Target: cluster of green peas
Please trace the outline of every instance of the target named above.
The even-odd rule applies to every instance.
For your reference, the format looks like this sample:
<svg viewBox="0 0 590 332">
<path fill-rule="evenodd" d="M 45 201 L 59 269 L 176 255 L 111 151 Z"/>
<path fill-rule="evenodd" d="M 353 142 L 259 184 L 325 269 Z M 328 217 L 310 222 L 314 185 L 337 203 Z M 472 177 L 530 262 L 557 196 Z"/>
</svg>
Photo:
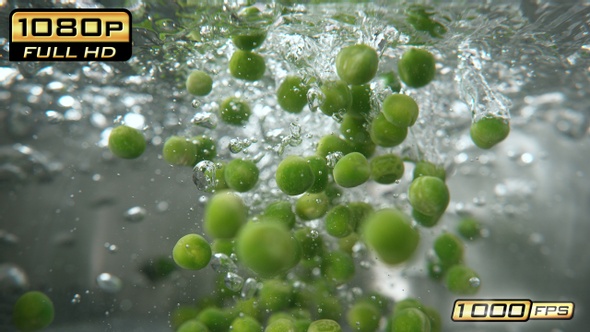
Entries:
<svg viewBox="0 0 590 332">
<path fill-rule="evenodd" d="M 323 82 L 320 87 L 323 97 L 319 110 L 329 116 L 344 112 L 340 126 L 342 137 L 333 133 L 320 138 L 315 155 L 306 156 L 287 155 L 279 164 L 275 176 L 277 187 L 287 196 L 298 196 L 294 207 L 286 200 L 270 203 L 260 215 L 248 217 L 249 210 L 238 194 L 252 190 L 258 182 L 259 170 L 253 161 L 237 158 L 216 169 L 215 193 L 205 208 L 203 224 L 206 235 L 212 239 L 212 244 L 199 234 L 188 234 L 179 239 L 172 251 L 174 262 L 184 269 L 199 270 L 208 266 L 214 253 L 236 254 L 240 264 L 264 280 L 255 298 L 238 300 L 232 308 L 221 309 L 219 303 L 204 302 L 203 308 L 176 312 L 171 321 L 178 332 L 229 331 L 242 332 L 263 331 L 262 323 L 267 315 L 265 332 L 292 331 L 302 332 L 341 331 L 342 306 L 333 296 L 335 288 L 351 280 L 356 270 L 352 254 L 354 244 L 362 240 L 384 264 L 395 265 L 406 261 L 415 253 L 420 237 L 409 216 L 392 207 L 375 211 L 370 204 L 362 202 L 339 203 L 340 188 L 357 187 L 370 180 L 387 185 L 400 180 L 405 171 L 403 158 L 391 153 L 374 156 L 376 146 L 393 147 L 402 143 L 419 116 L 419 107 L 412 97 L 399 93 L 401 87 L 394 72 L 382 75 L 394 93 L 386 97 L 378 114 L 372 114 L 370 81 L 376 77 L 379 59 L 377 52 L 368 45 L 358 44 L 345 47 L 337 55 L 335 63 L 339 80 Z M 433 332 L 441 330 L 440 314 L 415 299 L 407 299 L 396 303 L 393 310 L 388 309 L 390 302 L 378 293 L 356 299 L 347 311 L 345 319 L 354 331 L 377 332 L 382 317 L 387 317 L 386 332 Z M 445 211 L 450 199 L 443 168 L 426 161 L 415 163 L 414 177 L 408 192 L 413 217 L 422 227 L 434 227 Z M 429 260 L 428 270 L 434 279 L 444 278 L 448 290 L 458 294 L 474 294 L 479 287 L 470 281 L 478 275 L 463 263 L 463 245 L 458 236 L 444 232 L 434 242 L 435 258 Z M 261 80 L 266 70 L 264 58 L 253 51 L 265 41 L 266 30 L 248 29 L 232 36 L 236 49 L 229 62 L 229 71 L 235 78 L 250 81 Z M 190 139 L 176 136 L 168 138 L 163 147 L 162 156 L 169 164 L 193 166 L 202 160 L 214 160 L 217 155 L 216 142 L 210 137 L 202 135 Z M 34 331 L 49 325 L 53 319 L 53 305 L 47 296 L 39 292 L 28 292 L 19 299 L 14 307 L 13 322 L 22 331 Z M 407 87 L 420 88 L 431 82 L 436 73 L 434 56 L 426 50 L 413 48 L 406 51 L 398 61 L 399 78 Z M 300 114 L 308 103 L 307 94 L 314 80 L 288 75 L 277 88 L 277 102 L 285 112 Z M 112 129 L 108 145 L 114 155 L 128 160 L 143 155 L 147 143 L 139 130 L 123 125 Z M 505 118 L 486 116 L 472 124 L 470 134 L 476 146 L 488 150 L 508 136 L 509 125 Z M 220 104 L 219 117 L 228 125 L 242 126 L 246 124 L 252 112 L 246 101 L 230 96 Z M 212 78 L 204 71 L 196 70 L 187 75 L 186 88 L 191 95 L 206 96 L 212 91 Z M 325 233 L 338 240 L 338 249 L 329 249 L 322 234 L 296 221 L 306 221 L 324 218 Z M 480 235 L 480 224 L 468 217 L 459 224 L 458 233 L 469 240 Z M 286 275 L 293 272 L 311 287 L 295 287 L 293 280 L 286 280 Z M 247 18 L 256 18 L 260 10 L 250 6 L 241 14 Z M 325 158 L 336 153 L 341 155 L 331 170 Z M 221 285 L 219 293 L 236 295 Z"/>
</svg>

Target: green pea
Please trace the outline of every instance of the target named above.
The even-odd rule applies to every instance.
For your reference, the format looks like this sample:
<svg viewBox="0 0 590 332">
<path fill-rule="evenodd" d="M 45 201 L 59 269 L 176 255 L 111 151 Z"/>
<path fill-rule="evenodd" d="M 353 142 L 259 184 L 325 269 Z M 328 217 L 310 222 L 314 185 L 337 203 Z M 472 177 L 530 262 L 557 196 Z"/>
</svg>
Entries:
<svg viewBox="0 0 590 332">
<path fill-rule="evenodd" d="M 209 243 L 201 236 L 197 234 L 188 234 L 178 240 L 173 249 L 173 258 L 177 265 L 185 269 L 199 270 L 207 266 L 211 258 L 212 252 Z"/>
<path fill-rule="evenodd" d="M 353 232 L 348 235 L 344 237 L 338 239 L 338 248 L 342 251 L 351 255 L 353 254 L 353 247 L 359 242 L 360 238 L 360 237 L 357 233 Z"/>
<path fill-rule="evenodd" d="M 33 331 L 40 330 L 50 325 L 54 318 L 54 306 L 50 298 L 42 292 L 36 291 L 29 291 L 19 297 L 13 307 L 12 322 L 16 328 L 22 331 Z"/>
<path fill-rule="evenodd" d="M 437 21 L 432 19 L 431 17 L 435 12 L 430 8 L 426 6 L 420 5 L 410 5 L 406 12 L 407 17 L 406 18 L 407 22 L 411 24 L 415 29 L 419 31 L 423 31 L 427 32 L 433 37 L 441 38 L 448 31 L 442 24 Z"/>
<path fill-rule="evenodd" d="M 209 329 L 202 323 L 196 319 L 192 319 L 183 323 L 176 331 L 177 332 L 209 332 Z"/>
<path fill-rule="evenodd" d="M 322 320 L 317 320 L 311 323 L 307 331 L 308 332 L 342 332 L 341 326 L 335 321 L 334 320 L 326 319 L 320 319 Z"/>
<path fill-rule="evenodd" d="M 220 116 L 223 121 L 231 125 L 239 126 L 243 126 L 247 123 L 252 112 L 249 105 L 244 101 L 236 97 L 229 97 L 222 102 L 220 106 Z"/>
<path fill-rule="evenodd" d="M 240 27 L 235 29 L 232 33 L 232 41 L 237 48 L 244 50 L 251 50 L 261 46 L 266 37 L 266 31 L 260 27 L 265 23 L 265 17 L 256 6 L 251 6 L 245 8 L 237 14 L 237 20 L 239 21 Z"/>
<path fill-rule="evenodd" d="M 295 331 L 298 332 L 307 332 L 312 322 L 311 319 L 296 319 L 294 323 L 295 325 Z"/>
<path fill-rule="evenodd" d="M 333 282 L 337 284 L 343 284 L 351 280 L 354 275 L 355 271 L 355 267 L 354 262 L 351 256 L 345 252 L 339 251 L 334 251 L 327 254 L 323 257 L 321 268 L 322 270 L 322 275 L 328 280 Z"/>
<path fill-rule="evenodd" d="M 384 85 L 390 88 L 392 92 L 397 93 L 399 93 L 401 89 L 401 83 L 396 73 L 392 71 L 380 75 L 380 79 L 381 79 Z"/>
<path fill-rule="evenodd" d="M 214 305 L 220 305 L 224 302 L 228 300 L 236 297 L 241 293 L 237 290 L 228 288 L 226 282 L 226 274 L 222 273 L 215 275 L 214 289 L 213 289 L 212 293 L 216 295 L 217 301 L 212 304 Z M 230 324 L 235 315 L 233 314 L 236 312 L 231 312 L 227 311 L 228 315 L 231 314 L 231 317 L 228 317 Z"/>
<path fill-rule="evenodd" d="M 445 280 L 446 286 L 452 293 L 462 295 L 470 295 L 475 294 L 479 290 L 480 284 L 480 280 L 479 276 L 475 271 L 468 267 L 464 265 L 459 264 L 453 266 L 447 271 Z"/>
<path fill-rule="evenodd" d="M 459 223 L 457 230 L 460 235 L 464 238 L 468 240 L 473 240 L 481 237 L 481 226 L 478 220 L 470 217 L 462 219 Z"/>
<path fill-rule="evenodd" d="M 348 207 L 343 205 L 339 205 L 334 207 L 327 213 L 325 223 L 326 232 L 330 235 L 334 237 L 341 238 L 345 237 L 352 233 L 356 226 L 353 223 L 353 218 L 352 213 Z"/>
<path fill-rule="evenodd" d="M 193 166 L 196 162 L 196 155 L 197 153 L 196 148 L 192 141 L 183 137 L 175 136 L 170 136 L 166 141 L 163 146 L 163 150 L 162 152 L 164 160 L 171 164 L 176 165 Z"/>
<path fill-rule="evenodd" d="M 449 192 L 445 183 L 440 178 L 432 176 L 422 176 L 413 180 L 409 188 L 408 193 L 409 201 L 415 211 L 427 216 L 440 216 L 446 209 L 450 200 Z"/>
<path fill-rule="evenodd" d="M 316 293 L 316 289 L 311 284 L 306 283 L 299 287 L 294 288 L 293 301 L 293 307 L 301 309 L 301 311 L 307 311 L 317 312 L 314 307 L 314 300 Z M 315 268 L 319 266 L 314 266 Z M 295 319 L 297 318 L 293 316 Z"/>
<path fill-rule="evenodd" d="M 314 177 L 314 181 L 311 187 L 306 192 L 313 193 L 318 193 L 323 191 L 327 188 L 329 178 L 328 177 L 329 171 L 326 160 L 325 158 L 318 156 L 311 156 L 306 158 L 307 161 L 312 171 Z"/>
<path fill-rule="evenodd" d="M 238 258 L 243 265 L 255 273 L 263 277 L 272 277 L 284 272 L 295 265 L 298 261 L 301 255 L 299 244 L 286 227 L 280 224 L 272 222 L 260 222 L 256 223 L 248 223 L 240 231 L 236 240 L 236 251 Z"/>
<path fill-rule="evenodd" d="M 370 161 L 371 177 L 375 182 L 382 184 L 390 184 L 402 178 L 404 171 L 404 164 L 401 158 L 394 154 L 383 154 L 385 155 L 378 156 L 374 158 Z"/>
<path fill-rule="evenodd" d="M 302 253 L 302 259 L 307 260 L 311 260 L 321 255 L 323 252 L 324 247 L 323 242 L 323 238 L 317 231 L 312 229 L 308 227 L 304 227 L 295 231 L 294 234 L 295 238 L 299 241 L 301 247 Z"/>
<path fill-rule="evenodd" d="M 425 306 L 422 310 L 426 315 L 429 319 L 431 327 L 431 332 L 438 332 L 442 331 L 442 319 L 438 311 L 434 308 Z"/>
<path fill-rule="evenodd" d="M 376 145 L 373 141 L 369 139 L 369 140 L 363 142 L 359 142 L 351 143 L 351 147 L 353 152 L 356 152 L 360 153 L 366 157 L 366 158 L 370 158 L 374 153 L 376 149 Z"/>
<path fill-rule="evenodd" d="M 392 94 L 385 99 L 382 106 L 382 113 L 389 122 L 399 127 L 408 127 L 413 126 L 417 119 L 419 114 L 419 108 L 414 99 L 409 96 L 402 94 Z"/>
<path fill-rule="evenodd" d="M 373 142 L 379 146 L 386 147 L 393 147 L 398 145 L 402 143 L 405 139 L 408 131 L 407 127 L 399 127 L 394 125 L 388 121 L 383 114 L 384 113 L 380 113 L 372 120 L 369 132 L 371 138 Z"/>
<path fill-rule="evenodd" d="M 339 185 L 346 188 L 356 187 L 366 182 L 369 178 L 371 173 L 369 163 L 363 154 L 356 152 L 352 152 L 341 158 L 336 164 L 333 171 L 334 181 Z"/>
<path fill-rule="evenodd" d="M 355 117 L 360 118 L 368 118 L 371 112 L 371 87 L 367 84 L 365 85 L 354 85 L 350 87 L 351 94 L 352 100 L 350 108 L 348 110 L 348 114 Z"/>
<path fill-rule="evenodd" d="M 464 248 L 461 240 L 454 235 L 450 233 L 445 233 L 440 235 L 435 239 L 434 244 L 434 250 L 436 254 L 442 263 L 450 265 L 456 264 L 460 263 L 463 259 Z"/>
<path fill-rule="evenodd" d="M 300 113 L 307 104 L 307 94 L 309 87 L 303 80 L 302 78 L 294 76 L 287 76 L 283 82 L 279 86 L 277 90 L 277 96 L 278 104 L 286 111 L 290 113 Z"/>
<path fill-rule="evenodd" d="M 292 323 L 294 322 L 295 318 L 289 313 L 285 311 L 281 311 L 279 312 L 271 313 L 267 320 L 267 325 L 269 325 L 279 320 L 286 320 Z"/>
<path fill-rule="evenodd" d="M 372 304 L 376 307 L 378 308 L 381 313 L 385 313 L 388 312 L 390 305 L 392 301 L 390 298 L 380 293 L 374 291 L 370 291 L 370 292 L 366 294 L 363 301 L 368 302 Z"/>
<path fill-rule="evenodd" d="M 238 316 L 249 316 L 255 319 L 259 322 L 263 321 L 266 315 L 266 313 L 259 304 L 257 297 L 253 297 L 248 299 L 238 299 L 235 303 L 233 310 L 234 315 Z"/>
<path fill-rule="evenodd" d="M 197 317 L 197 320 L 204 324 L 210 332 L 226 332 L 229 330 L 232 320 L 232 316 L 227 312 L 223 310 L 216 307 L 207 307 L 201 311 Z"/>
<path fill-rule="evenodd" d="M 442 263 L 436 259 L 435 260 L 429 259 L 426 263 L 426 268 L 428 272 L 428 276 L 434 280 L 441 280 L 442 278 L 447 272 L 448 271 L 450 266 L 448 266 Z"/>
<path fill-rule="evenodd" d="M 122 125 L 113 129 L 110 134 L 108 144 L 110 150 L 115 156 L 126 159 L 135 159 L 142 155 L 145 150 L 146 144 L 145 139 L 140 131 L 124 125 Z"/>
<path fill-rule="evenodd" d="M 415 251 L 419 241 L 419 234 L 417 230 L 412 227 L 409 218 L 401 212 L 393 209 L 383 209 L 369 216 L 365 222 L 362 231 L 363 237 L 368 246 L 374 250 L 379 258 L 385 263 L 391 265 L 398 264 L 405 261 L 410 258 Z"/>
<path fill-rule="evenodd" d="M 362 144 L 366 142 L 371 140 L 370 137 L 369 130 L 368 132 L 369 125 L 365 119 L 359 118 L 349 114 L 346 114 L 340 124 L 340 131 L 347 141 L 353 145 L 358 144 Z"/>
<path fill-rule="evenodd" d="M 211 77 L 206 73 L 200 70 L 193 70 L 188 76 L 186 82 L 186 88 L 188 92 L 192 95 L 199 96 L 204 96 L 208 95 L 211 91 L 213 82 Z"/>
<path fill-rule="evenodd" d="M 338 299 L 330 292 L 322 290 L 316 294 L 315 308 L 311 310 L 318 313 L 317 317 L 320 319 L 331 319 L 336 321 L 340 321 L 343 311 L 342 305 Z"/>
<path fill-rule="evenodd" d="M 246 29 L 237 33 L 233 34 L 231 38 L 234 45 L 239 49 L 245 51 L 250 51 L 261 46 L 265 39 L 266 39 L 267 33 L 265 30 L 259 29 Z"/>
<path fill-rule="evenodd" d="M 372 92 L 370 86 L 367 84 L 363 85 L 356 85 L 350 86 L 350 88 L 352 99 L 351 105 L 346 114 L 350 116 L 360 120 L 365 120 L 369 118 L 371 114 L 372 107 L 371 102 L 371 98 Z"/>
<path fill-rule="evenodd" d="M 320 88 L 324 96 L 324 98 L 319 108 L 325 115 L 331 116 L 336 113 L 346 112 L 350 107 L 352 102 L 352 98 L 350 90 L 345 82 L 341 81 L 328 81 L 323 84 Z"/>
<path fill-rule="evenodd" d="M 205 209 L 203 225 L 206 233 L 213 238 L 232 238 L 237 234 L 239 230 L 246 221 L 248 211 L 241 198 L 234 193 L 222 191 L 212 196 Z"/>
<path fill-rule="evenodd" d="M 421 176 L 434 176 L 439 178 L 445 182 L 446 176 L 446 172 L 444 167 L 436 165 L 430 162 L 426 161 L 421 161 L 416 163 L 413 174 L 413 178 L 415 179 Z"/>
<path fill-rule="evenodd" d="M 408 308 L 398 312 L 393 315 L 391 323 L 391 331 L 400 332 L 431 332 L 431 328 L 430 321 L 426 315 L 420 310 L 416 308 Z"/>
<path fill-rule="evenodd" d="M 268 311 L 273 311 L 275 312 L 289 307 L 292 301 L 292 288 L 287 282 L 280 280 L 274 279 L 263 281 L 262 286 L 259 291 L 259 297 L 258 301 L 262 308 Z"/>
<path fill-rule="evenodd" d="M 379 58 L 377 52 L 370 46 L 363 44 L 358 44 L 342 48 L 336 58 L 336 67 L 339 77 L 344 81 L 352 85 L 359 85 L 367 83 L 375 76 L 378 68 Z"/>
<path fill-rule="evenodd" d="M 229 257 L 234 251 L 234 241 L 231 239 L 216 238 L 218 239 L 213 240 L 211 247 L 213 253 L 222 253 L 228 256 Z"/>
<path fill-rule="evenodd" d="M 329 200 L 329 204 L 334 205 L 338 204 L 342 196 L 342 189 L 332 181 L 329 181 L 327 186 L 324 192 L 326 196 L 327 196 Z"/>
<path fill-rule="evenodd" d="M 329 200 L 325 193 L 307 193 L 298 198 L 295 205 L 295 211 L 298 217 L 304 220 L 311 220 L 318 219 L 324 216 L 328 210 L 329 204 Z"/>
<path fill-rule="evenodd" d="M 288 313 L 296 320 L 294 321 L 301 320 L 309 320 L 309 324 L 307 325 L 311 324 L 311 318 L 312 316 L 308 310 L 299 308 L 292 308 Z"/>
<path fill-rule="evenodd" d="M 393 313 L 395 314 L 399 312 L 408 308 L 416 308 L 422 311 L 424 307 L 422 303 L 418 300 L 414 298 L 406 298 L 406 299 L 396 302 L 395 304 Z"/>
<path fill-rule="evenodd" d="M 424 214 L 420 212 L 413 208 L 412 212 L 412 216 L 421 226 L 428 227 L 432 227 L 436 225 L 440 219 L 442 215 L 442 214 L 431 216 Z"/>
<path fill-rule="evenodd" d="M 345 155 L 353 151 L 349 143 L 341 138 L 334 134 L 330 134 L 322 137 L 319 142 L 316 150 L 316 154 L 322 157 L 325 157 L 330 154 L 336 152 L 340 152 Z"/>
<path fill-rule="evenodd" d="M 175 308 L 170 315 L 170 324 L 173 330 L 179 330 L 182 325 L 187 322 L 192 320 L 196 320 L 196 318 L 200 310 L 195 306 L 182 305 Z M 190 331 L 184 331 L 189 332 Z"/>
<path fill-rule="evenodd" d="M 219 191 L 227 189 L 229 189 L 226 182 L 225 181 L 225 168 L 226 164 L 222 162 L 216 164 L 215 177 L 215 191 Z"/>
<path fill-rule="evenodd" d="M 255 319 L 249 316 L 243 315 L 245 316 L 238 317 L 234 319 L 230 326 L 230 331 L 237 332 L 262 332 L 262 327 L 260 323 Z"/>
<path fill-rule="evenodd" d="M 292 205 L 287 201 L 279 201 L 271 204 L 267 206 L 263 214 L 265 221 L 275 221 L 280 223 L 286 226 L 287 228 L 292 229 L 296 222 L 296 216 L 292 209 Z"/>
<path fill-rule="evenodd" d="M 347 204 L 347 205 L 351 212 L 352 213 L 353 223 L 355 226 L 355 231 L 360 230 L 367 217 L 372 214 L 374 210 L 372 205 L 364 202 L 351 202 Z"/>
<path fill-rule="evenodd" d="M 436 280 L 440 280 L 445 275 L 448 270 L 449 266 L 446 265 L 439 262 L 429 260 L 427 263 L 427 268 L 428 274 L 432 279 Z"/>
<path fill-rule="evenodd" d="M 494 116 L 486 116 L 471 125 L 470 135 L 475 145 L 482 149 L 489 149 L 504 140 L 508 135 L 510 131 L 510 128 L 508 120 Z"/>
<path fill-rule="evenodd" d="M 252 189 L 258 181 L 259 175 L 259 171 L 255 163 L 249 160 L 239 159 L 234 159 L 225 166 L 224 174 L 227 185 L 232 189 L 238 192 L 246 192 Z"/>
<path fill-rule="evenodd" d="M 291 155 L 282 160 L 278 166 L 275 177 L 277 185 L 281 191 L 288 195 L 292 196 L 301 194 L 308 190 L 314 183 L 314 178 L 313 171 L 309 163 L 302 157 Z"/>
<path fill-rule="evenodd" d="M 263 77 L 266 70 L 266 67 L 264 59 L 261 55 L 248 51 L 236 50 L 233 54 L 229 62 L 229 68 L 230 72 L 233 77 L 247 81 L 258 81 Z"/>
<path fill-rule="evenodd" d="M 436 71 L 436 64 L 434 56 L 429 52 L 422 49 L 412 48 L 404 53 L 398 62 L 398 70 L 401 80 L 407 85 L 414 88 L 419 88 L 424 86 L 431 82 L 434 79 Z"/>
<path fill-rule="evenodd" d="M 279 318 L 281 319 L 274 320 L 272 323 L 268 324 L 264 332 L 296 332 L 296 328 L 294 323 L 293 320 L 292 320 L 285 318 Z"/>
<path fill-rule="evenodd" d="M 156 257 L 147 259 L 141 266 L 139 270 L 143 274 L 152 282 L 158 282 L 163 280 L 170 276 L 177 268 L 174 260 L 167 257 Z"/>
<path fill-rule="evenodd" d="M 195 164 L 201 161 L 206 160 L 214 160 L 217 156 L 217 150 L 215 141 L 211 137 L 204 135 L 193 137 L 192 141 L 196 148 L 196 159 Z"/>
<path fill-rule="evenodd" d="M 381 316 L 380 309 L 373 304 L 368 302 L 357 302 L 348 310 L 347 315 L 347 322 L 350 327 L 355 331 L 366 332 L 373 332 L 377 331 L 379 327 L 379 323 Z"/>
</svg>

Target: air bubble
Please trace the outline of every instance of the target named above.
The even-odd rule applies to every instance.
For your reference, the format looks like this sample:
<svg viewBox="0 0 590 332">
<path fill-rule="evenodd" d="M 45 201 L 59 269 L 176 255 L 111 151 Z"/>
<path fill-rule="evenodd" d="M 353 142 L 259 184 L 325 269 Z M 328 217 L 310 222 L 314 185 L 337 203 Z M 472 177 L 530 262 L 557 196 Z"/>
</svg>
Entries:
<svg viewBox="0 0 590 332">
<path fill-rule="evenodd" d="M 218 121 L 217 117 L 215 114 L 208 112 L 201 112 L 203 113 L 198 113 L 194 115 L 190 122 L 194 124 L 194 125 L 209 129 L 214 129 L 217 127 Z"/>
<path fill-rule="evenodd" d="M 225 277 L 224 281 L 227 288 L 233 291 L 237 292 L 241 290 L 244 282 L 244 278 L 237 274 L 232 272 L 228 272 Z"/>
<path fill-rule="evenodd" d="M 313 239 L 317 239 L 319 235 L 319 232 L 317 230 L 313 229 L 310 232 L 310 237 Z"/>
<path fill-rule="evenodd" d="M 217 169 L 214 162 L 207 160 L 203 160 L 198 163 L 193 169 L 192 179 L 198 190 L 205 192 L 212 192 L 215 188 L 216 179 L 215 177 Z"/>
<path fill-rule="evenodd" d="M 336 164 L 344 155 L 342 152 L 338 151 L 331 153 L 326 156 L 327 166 L 330 168 L 334 168 Z"/>
<path fill-rule="evenodd" d="M 474 197 L 473 200 L 473 204 L 477 206 L 484 206 L 486 205 L 486 201 L 484 197 L 482 196 L 478 196 L 480 197 Z"/>
<path fill-rule="evenodd" d="M 325 96 L 318 87 L 313 87 L 308 90 L 307 96 L 308 102 L 309 107 L 312 112 L 316 112 L 322 104 L 325 98 Z"/>
<path fill-rule="evenodd" d="M 522 164 L 527 165 L 531 164 L 534 160 L 534 156 L 530 153 L 523 153 L 520 157 L 520 162 L 521 160 Z"/>
<path fill-rule="evenodd" d="M 156 207 L 159 213 L 160 212 L 165 212 L 167 211 L 169 207 L 169 203 L 166 201 L 161 201 L 157 203 Z"/>
<path fill-rule="evenodd" d="M 74 295 L 71 301 L 72 304 L 77 304 L 81 302 L 81 295 L 79 294 L 74 294 Z"/>
<path fill-rule="evenodd" d="M 232 139 L 231 139 L 228 147 L 230 151 L 230 152 L 235 154 L 241 152 L 245 149 L 249 147 L 254 143 L 255 143 L 255 140 L 253 141 L 247 138 L 242 139 L 236 138 Z"/>
<path fill-rule="evenodd" d="M 213 270 L 218 273 L 229 273 L 227 272 L 237 273 L 238 269 L 236 265 L 233 260 L 232 260 L 226 255 L 222 253 L 215 253 L 212 258 L 210 264 Z"/>
<path fill-rule="evenodd" d="M 15 245 L 19 243 L 20 241 L 19 237 L 14 234 L 0 229 L 0 243 L 5 244 L 11 245 Z"/>
<path fill-rule="evenodd" d="M 29 288 L 29 283 L 28 278 L 24 270 L 18 266 L 10 263 L 4 263 L 0 265 L 0 294 L 7 294 L 12 293 L 21 292 Z"/>
<path fill-rule="evenodd" d="M 124 218 L 128 221 L 133 222 L 137 222 L 142 221 L 145 217 L 147 213 L 146 209 L 142 207 L 138 206 L 136 206 L 127 210 L 124 214 Z"/>
<path fill-rule="evenodd" d="M 253 278 L 247 278 L 244 283 L 242 289 L 241 293 L 241 297 L 245 299 L 249 299 L 255 296 L 259 286 L 259 284 L 257 280 Z"/>
<path fill-rule="evenodd" d="M 332 119 L 338 123 L 341 123 L 343 121 L 344 117 L 346 114 L 346 110 L 343 110 L 336 112 L 331 115 Z"/>
<path fill-rule="evenodd" d="M 100 289 L 106 292 L 112 293 L 116 293 L 120 291 L 123 285 L 121 279 L 118 277 L 109 273 L 102 273 L 97 276 L 96 281 Z"/>
<path fill-rule="evenodd" d="M 105 242 L 104 247 L 111 253 L 116 253 L 118 250 L 118 246 L 114 244 L 108 243 L 110 242 Z"/>
<path fill-rule="evenodd" d="M 56 111 L 52 110 L 49 110 L 45 112 L 45 113 L 48 123 L 53 124 L 58 124 L 64 121 L 64 116 L 60 113 Z"/>
<path fill-rule="evenodd" d="M 476 277 L 473 277 L 469 279 L 469 283 L 471 287 L 476 288 L 480 286 L 480 279 Z"/>
</svg>

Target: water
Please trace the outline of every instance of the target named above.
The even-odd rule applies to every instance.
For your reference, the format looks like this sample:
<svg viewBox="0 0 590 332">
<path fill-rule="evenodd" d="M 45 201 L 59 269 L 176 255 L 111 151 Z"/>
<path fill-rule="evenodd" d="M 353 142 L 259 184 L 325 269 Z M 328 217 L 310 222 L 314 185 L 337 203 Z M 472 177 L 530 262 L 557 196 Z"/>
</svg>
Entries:
<svg viewBox="0 0 590 332">
<path fill-rule="evenodd" d="M 253 215 L 263 210 L 265 201 L 277 200 L 274 173 L 280 155 L 309 154 L 321 136 L 338 130 L 338 122 L 316 110 L 323 97 L 314 82 L 308 96 L 311 107 L 296 115 L 279 111 L 274 93 L 276 86 L 288 73 L 316 77 L 320 81 L 336 78 L 332 60 L 342 46 L 363 41 L 381 54 L 380 73 L 392 70 L 409 43 L 420 43 L 437 57 L 437 78 L 423 89 L 402 89 L 418 101 L 422 113 L 402 146 L 389 149 L 378 148 L 377 153 L 392 151 L 410 159 L 423 158 L 446 166 L 452 201 L 438 227 L 421 230 L 422 242 L 412 262 L 390 269 L 364 256 L 357 260 L 363 268 L 352 284 L 364 290 L 377 290 L 397 300 L 413 295 L 442 313 L 445 331 L 582 331 L 587 322 L 590 264 L 587 252 L 589 186 L 588 143 L 590 76 L 590 7 L 572 2 L 524 1 L 480 5 L 458 2 L 437 3 L 433 18 L 447 27 L 442 39 L 414 29 L 404 18 L 408 5 L 349 4 L 329 5 L 259 5 L 267 20 L 269 33 L 258 53 L 264 55 L 268 71 L 260 82 L 246 82 L 233 79 L 226 69 L 234 47 L 226 36 L 240 24 L 235 19 L 242 1 L 204 8 L 182 7 L 183 1 L 168 3 L 133 1 L 126 2 L 133 15 L 134 58 L 124 63 L 0 63 L 0 252 L 0 330 L 9 330 L 7 311 L 21 289 L 43 290 L 57 304 L 53 330 L 77 329 L 75 323 L 93 326 L 96 331 L 162 328 L 167 331 L 169 313 L 179 303 L 185 305 L 209 294 L 213 280 L 230 272 L 246 280 L 242 290 L 247 298 L 255 287 L 247 286 L 249 276 L 226 256 L 204 271 L 173 271 L 156 281 L 146 278 L 141 268 L 146 262 L 168 257 L 176 240 L 187 233 L 204 233 L 201 224 L 203 204 L 210 196 L 207 177 L 197 177 L 197 187 L 192 183 L 193 169 L 169 165 L 161 159 L 162 144 L 170 135 L 211 135 L 218 143 L 219 161 L 239 157 L 255 160 L 262 173 L 256 191 L 242 195 Z M 541 321 L 522 324 L 487 324 L 453 323 L 448 319 L 455 296 L 428 277 L 424 267 L 434 237 L 444 231 L 453 231 L 461 216 L 472 215 L 483 222 L 482 239 L 467 243 L 465 262 L 479 272 L 480 298 L 525 298 L 576 302 L 576 314 L 572 321 Z M 412 164 L 406 162 L 406 176 L 391 186 L 368 184 L 344 192 L 342 199 L 367 201 L 377 207 L 395 206 L 409 212 L 406 191 L 411 180 Z M 511 119 L 510 137 L 491 151 L 474 148 L 468 133 L 471 121 L 491 113 Z M 137 160 L 119 160 L 105 147 L 111 128 L 122 123 L 141 130 L 149 143 L 145 154 Z M 245 127 L 230 127 L 215 116 L 221 100 L 230 95 L 246 98 L 254 113 Z M 192 69 L 205 69 L 214 76 L 213 94 L 197 98 L 187 95 L 183 88 L 185 73 Z M 382 82 L 372 83 L 374 109 L 389 92 Z M 0 0 L 1 32 L 12 5 Z M 0 54 L 7 59 L 8 41 L 0 38 Z M 78 7 L 93 6 L 93 1 L 79 1 Z M 75 311 L 79 321 L 62 313 Z M 332 164 L 341 156 L 336 153 L 329 158 Z"/>
</svg>

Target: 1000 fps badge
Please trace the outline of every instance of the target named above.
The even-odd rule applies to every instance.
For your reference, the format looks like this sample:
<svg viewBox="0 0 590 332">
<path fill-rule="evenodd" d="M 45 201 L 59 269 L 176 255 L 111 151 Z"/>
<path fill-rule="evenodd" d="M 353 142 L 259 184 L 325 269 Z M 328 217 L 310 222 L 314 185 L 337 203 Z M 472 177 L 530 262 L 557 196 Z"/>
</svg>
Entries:
<svg viewBox="0 0 590 332">
<path fill-rule="evenodd" d="M 131 28 L 131 15 L 129 11 L 124 9 L 16 9 L 10 13 L 9 38 L 10 43 L 9 56 L 9 61 L 127 61 L 131 56 L 132 51 Z"/>
</svg>

